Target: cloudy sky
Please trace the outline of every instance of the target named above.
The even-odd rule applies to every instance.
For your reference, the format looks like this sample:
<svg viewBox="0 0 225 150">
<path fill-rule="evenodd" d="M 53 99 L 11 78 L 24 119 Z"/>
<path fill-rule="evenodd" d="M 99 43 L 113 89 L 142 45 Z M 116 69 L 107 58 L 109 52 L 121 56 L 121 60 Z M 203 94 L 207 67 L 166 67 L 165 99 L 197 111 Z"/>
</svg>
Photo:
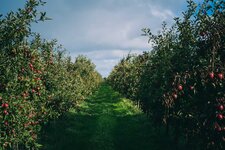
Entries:
<svg viewBox="0 0 225 150">
<path fill-rule="evenodd" d="M 34 32 L 39 32 L 43 38 L 50 39 L 55 39 L 67 49 L 70 55 L 74 58 L 79 54 L 83 54 L 92 59 L 95 64 L 97 69 L 103 76 L 107 76 L 113 67 L 118 61 L 129 53 L 142 53 L 142 51 L 147 51 L 151 50 L 151 45 L 147 43 L 148 39 L 140 35 L 142 34 L 141 30 L 142 28 L 149 27 L 154 32 L 158 31 L 161 27 L 162 21 L 166 21 L 168 24 L 172 24 L 174 17 L 181 16 L 182 11 L 186 10 L 186 0 L 44 0 L 48 3 L 43 7 L 39 7 L 39 10 L 46 11 L 48 16 L 54 20 L 36 24 L 32 27 Z M 4 14 L 11 10 L 15 10 L 20 7 L 24 7 L 25 0 L 0 0 L 0 13 Z M 194 0 L 198 3 L 202 0 Z"/>
</svg>

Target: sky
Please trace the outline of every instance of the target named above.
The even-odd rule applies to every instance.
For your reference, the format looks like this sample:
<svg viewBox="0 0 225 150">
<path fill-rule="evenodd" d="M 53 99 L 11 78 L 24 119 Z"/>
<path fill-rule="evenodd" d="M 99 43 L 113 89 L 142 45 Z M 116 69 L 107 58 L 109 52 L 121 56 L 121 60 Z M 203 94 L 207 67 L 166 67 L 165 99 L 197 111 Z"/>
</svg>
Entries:
<svg viewBox="0 0 225 150">
<path fill-rule="evenodd" d="M 95 63 L 97 71 L 104 77 L 107 77 L 114 66 L 124 57 L 129 53 L 133 53 L 140 54 L 144 51 L 151 51 L 151 44 L 148 43 L 148 38 L 141 35 L 142 33 L 141 29 L 146 27 L 151 29 L 154 34 L 161 28 L 162 21 L 166 21 L 169 26 L 173 23 L 173 18 L 182 15 L 182 12 L 186 10 L 186 0 L 45 0 L 47 5 L 37 8 L 41 11 L 46 11 L 48 17 L 52 18 L 52 20 L 38 23 L 32 26 L 32 30 L 41 34 L 42 38 L 50 40 L 53 39 L 57 39 L 59 44 L 62 44 L 74 61 L 75 57 L 81 54 L 86 56 L 91 59 L 93 63 Z M 12 10 L 16 10 L 19 8 L 23 8 L 26 0 L 0 0 L 0 14 L 5 14 Z M 203 0 L 194 0 L 198 3 Z"/>
</svg>

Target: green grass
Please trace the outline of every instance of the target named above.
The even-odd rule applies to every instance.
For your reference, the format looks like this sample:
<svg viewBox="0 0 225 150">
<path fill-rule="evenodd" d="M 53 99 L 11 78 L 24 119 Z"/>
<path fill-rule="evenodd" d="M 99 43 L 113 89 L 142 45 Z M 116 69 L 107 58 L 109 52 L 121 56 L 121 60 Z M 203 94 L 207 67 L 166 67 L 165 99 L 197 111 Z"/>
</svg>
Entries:
<svg viewBox="0 0 225 150">
<path fill-rule="evenodd" d="M 65 116 L 58 120 L 51 123 L 44 131 L 46 132 L 41 140 L 43 145 L 43 150 L 157 150 L 168 149 L 169 145 L 171 147 L 164 134 L 160 132 L 154 130 L 151 123 L 147 117 L 129 100 L 121 97 L 117 92 L 113 91 L 110 87 L 106 85 L 102 85 L 96 92 L 94 95 L 79 105 L 79 109 L 69 111 Z"/>
</svg>

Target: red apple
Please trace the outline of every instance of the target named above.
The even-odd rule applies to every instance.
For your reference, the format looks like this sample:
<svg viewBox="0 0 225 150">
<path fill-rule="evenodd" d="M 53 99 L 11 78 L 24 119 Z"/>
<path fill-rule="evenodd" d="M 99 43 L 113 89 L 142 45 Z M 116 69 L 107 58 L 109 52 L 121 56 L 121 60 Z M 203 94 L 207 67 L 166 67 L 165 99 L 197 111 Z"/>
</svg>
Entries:
<svg viewBox="0 0 225 150">
<path fill-rule="evenodd" d="M 177 97 L 177 94 L 174 93 L 173 96 L 174 99 L 177 99 L 178 95 Z"/>
<path fill-rule="evenodd" d="M 32 68 L 33 68 L 33 66 L 30 62 L 29 67 Z"/>
<path fill-rule="evenodd" d="M 9 106 L 9 104 L 7 103 L 5 103 L 5 108 L 8 108 Z"/>
<path fill-rule="evenodd" d="M 2 112 L 6 115 L 8 115 L 8 111 L 6 110 L 5 110 Z"/>
<path fill-rule="evenodd" d="M 182 85 L 179 85 L 178 88 L 178 90 L 182 91 L 183 89 Z"/>
<path fill-rule="evenodd" d="M 223 115 L 222 114 L 218 114 L 217 117 L 220 121 L 221 120 L 223 119 Z"/>
<path fill-rule="evenodd" d="M 36 92 L 33 88 L 32 91 L 32 93 L 35 93 Z"/>
<path fill-rule="evenodd" d="M 30 62 L 29 66 L 32 71 L 34 70 L 33 66 Z"/>
<path fill-rule="evenodd" d="M 218 109 L 222 111 L 223 109 L 224 111 L 224 106 L 223 105 L 219 105 L 218 108 Z"/>
<path fill-rule="evenodd" d="M 224 74 L 220 73 L 218 74 L 218 78 L 222 80 L 223 79 L 223 75 Z"/>
<path fill-rule="evenodd" d="M 209 72 L 209 76 L 212 80 L 214 77 L 214 73 L 212 71 L 210 74 Z"/>
<path fill-rule="evenodd" d="M 8 108 L 9 107 L 8 103 L 3 103 L 1 106 L 4 108 Z"/>
</svg>

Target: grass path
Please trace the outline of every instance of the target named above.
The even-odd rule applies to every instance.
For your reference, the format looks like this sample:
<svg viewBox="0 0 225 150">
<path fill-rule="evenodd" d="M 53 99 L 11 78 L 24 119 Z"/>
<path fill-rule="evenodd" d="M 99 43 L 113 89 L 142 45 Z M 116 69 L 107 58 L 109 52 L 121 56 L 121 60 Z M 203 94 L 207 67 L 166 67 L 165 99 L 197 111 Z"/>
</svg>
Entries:
<svg viewBox="0 0 225 150">
<path fill-rule="evenodd" d="M 117 92 L 113 91 L 110 87 L 106 85 L 102 85 L 96 92 L 94 95 L 85 101 L 80 105 L 79 110 L 72 110 L 64 117 L 56 121 L 46 128 L 46 134 L 43 138 L 43 149 L 50 150 L 157 150 L 168 149 L 168 142 L 165 142 L 163 136 L 160 136 L 161 133 L 154 131 L 150 122 L 147 118 L 131 101 L 121 97 Z"/>
</svg>

